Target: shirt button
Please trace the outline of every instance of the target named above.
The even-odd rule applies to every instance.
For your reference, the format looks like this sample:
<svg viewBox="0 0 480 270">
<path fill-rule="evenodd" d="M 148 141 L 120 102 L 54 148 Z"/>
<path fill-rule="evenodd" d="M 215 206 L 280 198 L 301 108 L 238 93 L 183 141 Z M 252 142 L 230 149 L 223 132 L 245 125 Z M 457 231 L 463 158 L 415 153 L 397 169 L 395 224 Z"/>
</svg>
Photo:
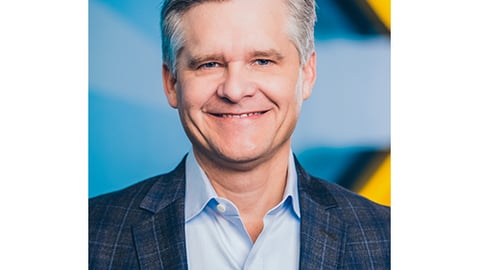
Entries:
<svg viewBox="0 0 480 270">
<path fill-rule="evenodd" d="M 218 204 L 216 207 L 219 212 L 224 213 L 226 211 L 226 207 L 222 204 Z"/>
</svg>

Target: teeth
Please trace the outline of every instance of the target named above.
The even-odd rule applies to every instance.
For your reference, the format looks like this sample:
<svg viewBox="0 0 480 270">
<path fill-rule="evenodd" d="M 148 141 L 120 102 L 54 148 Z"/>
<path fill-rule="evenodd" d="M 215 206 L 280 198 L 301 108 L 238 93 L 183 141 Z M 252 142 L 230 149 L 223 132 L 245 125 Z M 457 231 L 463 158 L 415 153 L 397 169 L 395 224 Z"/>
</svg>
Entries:
<svg viewBox="0 0 480 270">
<path fill-rule="evenodd" d="M 221 114 L 222 117 L 231 118 L 238 118 L 238 119 L 262 114 L 263 113 L 257 112 L 251 112 L 253 113 L 236 114 Z"/>
</svg>

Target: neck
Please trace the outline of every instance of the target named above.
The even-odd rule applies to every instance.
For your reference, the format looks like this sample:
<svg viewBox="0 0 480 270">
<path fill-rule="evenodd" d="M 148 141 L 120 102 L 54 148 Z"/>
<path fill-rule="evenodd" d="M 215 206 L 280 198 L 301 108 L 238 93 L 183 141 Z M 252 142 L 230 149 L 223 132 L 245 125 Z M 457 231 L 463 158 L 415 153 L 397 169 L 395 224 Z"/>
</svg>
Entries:
<svg viewBox="0 0 480 270">
<path fill-rule="evenodd" d="M 286 184 L 288 172 L 288 166 L 290 151 L 290 147 L 285 147 L 284 149 L 280 149 L 272 158 L 262 161 L 246 170 L 239 170 L 231 169 L 227 166 L 219 166 L 217 162 L 212 161 L 208 159 L 203 159 L 203 156 L 194 151 L 196 157 L 199 164 L 205 172 L 214 189 L 219 196 L 227 199 L 234 203 L 240 212 L 240 216 L 254 242 L 263 228 L 263 218 L 268 211 L 278 204 L 282 200 Z"/>
</svg>

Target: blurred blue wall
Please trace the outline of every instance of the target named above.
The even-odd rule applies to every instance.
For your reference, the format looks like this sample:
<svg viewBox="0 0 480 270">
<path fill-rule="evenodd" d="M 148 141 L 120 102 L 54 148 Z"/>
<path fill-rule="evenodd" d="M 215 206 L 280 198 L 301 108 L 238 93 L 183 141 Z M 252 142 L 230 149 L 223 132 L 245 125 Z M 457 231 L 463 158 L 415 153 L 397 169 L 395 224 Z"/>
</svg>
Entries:
<svg viewBox="0 0 480 270">
<path fill-rule="evenodd" d="M 151 0 L 135 1 L 115 1 L 89 0 L 89 196 L 93 196 L 122 188 L 144 179 L 173 169 L 190 147 L 181 127 L 176 110 L 169 107 L 164 97 L 161 80 L 161 41 L 158 27 L 160 2 Z M 388 149 L 390 145 L 390 39 L 381 35 L 365 37 L 352 35 L 349 23 L 343 20 L 339 10 L 329 1 L 320 1 L 319 21 L 325 23 L 316 29 L 317 69 L 317 82 L 311 98 L 304 103 L 303 111 L 294 134 L 293 147 L 301 162 L 306 164 L 307 169 L 316 175 L 333 181 L 349 162 L 348 157 L 360 149 Z M 312 156 L 321 157 L 321 165 L 308 159 Z M 321 154 L 312 155 L 314 150 Z"/>
</svg>

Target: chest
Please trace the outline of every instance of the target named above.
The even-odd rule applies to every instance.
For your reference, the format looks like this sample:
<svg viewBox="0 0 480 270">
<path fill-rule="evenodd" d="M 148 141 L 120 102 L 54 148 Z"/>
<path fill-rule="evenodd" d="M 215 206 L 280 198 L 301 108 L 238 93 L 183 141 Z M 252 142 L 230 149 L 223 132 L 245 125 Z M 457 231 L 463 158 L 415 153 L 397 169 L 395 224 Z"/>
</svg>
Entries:
<svg viewBox="0 0 480 270">
<path fill-rule="evenodd" d="M 254 242 L 250 236 L 247 224 L 244 223 L 236 211 L 228 211 L 226 205 L 226 209 L 214 207 L 208 208 L 186 224 L 186 236 L 187 256 L 189 264 L 189 269 L 242 269 L 246 270 L 253 269 L 298 269 L 300 248 L 300 221 L 287 207 L 273 213 L 267 213 L 260 225 L 260 232 Z"/>
</svg>

